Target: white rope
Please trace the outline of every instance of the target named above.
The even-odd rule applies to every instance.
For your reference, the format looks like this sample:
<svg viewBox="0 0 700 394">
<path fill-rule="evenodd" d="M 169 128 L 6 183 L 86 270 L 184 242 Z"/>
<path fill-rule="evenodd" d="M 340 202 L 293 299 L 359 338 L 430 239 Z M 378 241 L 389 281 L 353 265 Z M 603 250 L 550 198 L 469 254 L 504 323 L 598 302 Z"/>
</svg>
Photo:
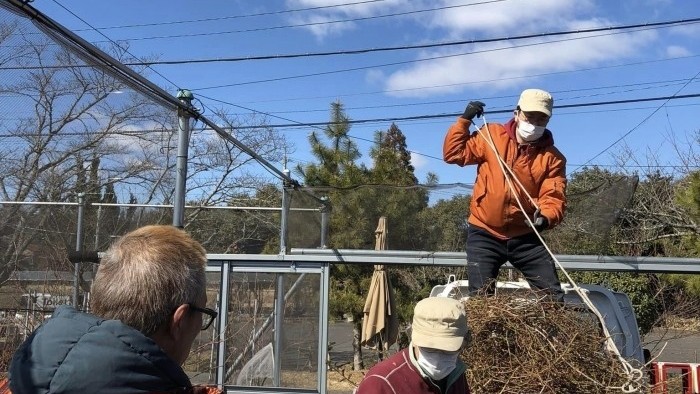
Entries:
<svg viewBox="0 0 700 394">
<path fill-rule="evenodd" d="M 590 309 L 599 320 L 605 336 L 606 346 L 608 350 L 613 352 L 620 361 L 627 376 L 627 382 L 620 389 L 626 393 L 634 393 L 639 392 L 643 384 L 644 371 L 640 368 L 636 368 L 627 360 L 622 356 L 605 324 L 605 320 L 601 313 L 587 295 L 587 292 L 574 281 L 559 261 L 546 243 L 537 229 L 536 229 L 532 220 L 528 215 L 524 215 L 529 225 L 533 228 L 536 235 L 559 268 L 572 286 L 573 291 L 577 293 L 586 306 Z M 526 212 L 510 177 L 514 180 L 536 209 L 539 210 L 539 206 L 534 199 L 527 191 L 512 170 L 500 155 L 497 148 L 494 143 L 484 115 L 482 113 L 483 127 L 488 137 L 484 136 L 481 128 L 477 128 L 477 133 L 482 137 L 493 151 L 510 189 L 521 211 Z"/>
</svg>

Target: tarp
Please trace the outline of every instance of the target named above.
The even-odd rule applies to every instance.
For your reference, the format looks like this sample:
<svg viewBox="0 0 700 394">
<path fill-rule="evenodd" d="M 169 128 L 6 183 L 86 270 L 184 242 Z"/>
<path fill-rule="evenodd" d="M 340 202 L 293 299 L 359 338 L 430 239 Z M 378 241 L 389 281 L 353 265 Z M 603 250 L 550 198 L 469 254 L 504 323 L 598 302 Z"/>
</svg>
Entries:
<svg viewBox="0 0 700 394">
<path fill-rule="evenodd" d="M 375 349 L 386 350 L 397 341 L 399 328 L 398 317 L 395 309 L 394 294 L 384 265 L 375 265 L 373 274 L 364 309 L 364 316 L 362 327 L 361 345 Z M 385 250 L 387 246 L 387 221 L 385 217 L 381 217 L 375 232 L 375 250 Z"/>
</svg>

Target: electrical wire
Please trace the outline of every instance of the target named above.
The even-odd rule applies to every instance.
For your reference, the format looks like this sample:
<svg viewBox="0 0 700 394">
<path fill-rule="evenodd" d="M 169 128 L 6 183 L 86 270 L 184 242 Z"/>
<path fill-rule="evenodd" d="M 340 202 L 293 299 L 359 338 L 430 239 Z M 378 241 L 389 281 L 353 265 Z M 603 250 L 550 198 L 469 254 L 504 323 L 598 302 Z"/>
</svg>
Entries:
<svg viewBox="0 0 700 394">
<path fill-rule="evenodd" d="M 644 102 L 664 100 L 668 101 L 681 99 L 696 98 L 700 97 L 700 92 L 695 94 L 679 95 L 617 100 L 570 104 L 566 105 L 558 105 L 553 108 L 562 109 L 587 107 L 598 106 L 626 104 Z M 428 119 L 453 118 L 462 114 L 461 113 L 451 113 L 431 114 L 396 117 L 373 118 L 363 119 L 353 119 L 345 121 L 349 124 L 382 123 L 394 122 L 406 120 Z M 279 128 L 319 126 L 323 126 L 333 124 L 333 122 L 324 121 L 322 122 L 299 122 L 284 124 L 274 124 L 268 125 L 265 127 Z M 489 114 L 504 114 L 512 112 L 513 108 L 497 109 L 488 111 Z M 239 126 L 238 129 L 253 129 L 261 126 Z M 221 99 L 216 101 L 222 102 Z"/>
<path fill-rule="evenodd" d="M 516 41 L 535 38 L 541 38 L 565 35 L 590 33 L 606 31 L 629 30 L 643 28 L 643 30 L 663 28 L 678 25 L 694 24 L 700 22 L 700 18 L 692 18 L 690 19 L 674 20 L 661 22 L 645 23 L 594 28 L 542 33 L 538 33 L 514 36 L 481 39 L 463 40 L 446 42 L 399 46 L 358 49 L 307 53 L 268 55 L 262 55 L 239 57 L 177 60 L 172 60 L 124 63 L 126 65 L 133 66 L 156 65 L 171 65 L 220 62 L 235 62 L 259 60 L 271 60 L 316 57 L 347 55 L 352 55 L 382 52 L 422 49 L 478 44 L 509 41 Z"/>
<path fill-rule="evenodd" d="M 263 83 L 275 82 L 296 79 L 321 76 L 380 68 L 409 64 L 419 63 L 478 54 L 497 52 L 521 48 L 540 46 L 572 41 L 576 41 L 613 35 L 628 34 L 628 32 L 614 32 L 602 34 L 592 35 L 582 37 L 578 37 L 510 46 L 504 46 L 495 48 L 444 55 L 401 61 L 363 66 L 319 72 L 272 78 L 234 83 L 192 88 L 193 91 L 199 91 Z M 568 71 L 540 74 L 536 75 L 554 75 L 569 72 Z M 522 77 L 516 77 L 514 78 L 500 78 L 499 81 L 517 79 Z M 653 62 L 653 61 L 636 62 L 636 64 L 643 64 Z M 693 55 L 689 56 L 684 56 L 681 58 L 692 57 L 696 57 L 699 55 Z M 479 81 L 473 83 L 490 82 L 488 81 Z M 647 29 L 639 29 L 634 32 L 646 30 Z M 617 66 L 609 66 L 604 68 L 612 68 Z"/>
<path fill-rule="evenodd" d="M 124 38 L 128 41 L 139 41 L 160 39 L 183 38 L 197 37 L 218 35 L 255 32 L 277 30 L 292 28 L 306 27 L 354 22 L 386 18 L 438 11 L 457 8 L 474 6 L 507 1 L 510 0 L 488 0 L 486 1 L 457 5 L 452 5 L 412 11 L 399 12 L 388 14 L 337 20 L 317 22 L 312 22 L 299 24 L 275 26 L 256 28 L 236 30 L 220 32 L 196 33 L 169 35 L 160 36 L 142 37 Z"/>
<path fill-rule="evenodd" d="M 289 119 L 264 112 L 255 110 L 235 104 L 226 102 L 221 100 L 213 99 L 215 101 L 227 104 L 267 116 L 292 122 L 287 124 L 280 124 L 249 126 L 237 126 L 236 129 L 254 129 L 263 127 L 276 128 L 289 128 L 310 127 L 322 130 L 323 127 L 334 123 L 328 121 L 320 122 L 299 122 Z M 653 101 L 665 100 L 665 104 L 672 100 L 700 97 L 700 94 L 691 94 L 687 95 L 679 95 L 611 101 L 581 103 L 555 106 L 554 109 L 561 109 L 622 104 Z M 388 123 L 393 123 L 405 120 L 425 119 L 454 118 L 462 113 L 452 113 L 450 114 L 422 115 L 399 117 L 347 120 L 347 124 Z M 144 130 L 120 132 L 117 134 L 131 135 L 135 135 L 153 132 L 174 132 L 174 130 L 158 129 L 160 130 Z M 435 156 L 413 151 L 408 151 L 410 153 L 441 161 L 442 159 Z M 512 108 L 499 110 L 492 110 L 488 112 L 489 114 L 510 113 Z M 348 136 L 351 138 L 372 143 L 376 142 L 372 140 L 355 136 Z M 591 165 L 592 159 L 584 163 L 579 165 L 572 173 L 587 165 Z M 82 132 L 76 133 L 63 133 L 62 135 L 71 135 L 82 136 L 87 133 Z M 0 138 L 11 138 L 17 136 L 7 135 L 0 135 Z M 631 134 L 630 130 L 625 136 Z M 601 155 L 599 153 L 594 159 Z M 691 78 L 688 83 L 693 80 Z"/>
<path fill-rule="evenodd" d="M 134 58 L 138 58 L 136 56 L 129 52 L 127 48 L 125 48 L 117 43 L 94 27 L 89 23 L 67 8 L 60 3 L 56 0 L 52 0 L 54 3 L 76 18 L 96 32 L 107 39 L 109 43 L 113 44 Z M 178 85 L 154 69 L 149 66 L 146 66 L 166 81 L 178 89 L 180 89 Z"/>
<path fill-rule="evenodd" d="M 623 140 L 647 121 L 654 115 L 670 101 L 676 97 L 680 97 L 678 94 L 694 80 L 700 76 L 700 70 L 682 86 L 671 96 L 664 98 L 665 101 L 633 127 L 601 151 L 585 162 L 584 165 L 594 160 L 613 147 Z M 572 173 L 578 172 L 577 171 L 584 166 L 581 166 L 573 170 Z"/>
<path fill-rule="evenodd" d="M 379 3 L 387 0 L 365 0 L 361 1 L 323 6 L 318 6 L 294 9 L 273 11 L 239 15 L 217 17 L 188 20 L 172 21 L 148 23 L 100 27 L 97 29 L 104 30 L 147 27 L 204 22 L 210 22 L 222 20 L 237 19 L 264 16 L 311 11 L 335 8 L 339 8 L 370 3 Z M 76 29 L 75 32 L 86 31 L 89 29 Z"/>
<path fill-rule="evenodd" d="M 683 84 L 689 79 L 681 79 L 679 80 L 673 80 L 650 82 L 645 82 L 633 84 L 613 85 L 553 91 L 549 91 L 555 95 L 559 95 L 563 93 L 568 93 L 600 90 L 604 89 L 623 88 L 630 88 L 623 90 L 615 90 L 606 92 L 567 97 L 564 100 L 568 100 L 624 93 L 628 93 L 643 90 L 649 90 Z M 390 108 L 400 108 L 441 104 L 460 103 L 464 103 L 464 99 L 454 99 L 452 100 L 426 101 L 412 102 L 396 104 L 377 105 L 353 107 L 345 107 L 346 111 L 356 110 Z M 273 112 L 277 114 L 307 113 L 320 112 L 328 112 L 327 108 L 321 109 L 278 111 Z M 493 96 L 481 98 L 479 100 L 497 100 L 509 98 L 517 98 L 517 95 L 507 95 L 503 96 Z M 204 95 L 199 96 L 229 105 L 230 103 Z M 336 98 L 343 97 L 342 93 L 341 95 L 328 96 L 328 98 Z M 273 101 L 290 101 L 284 99 Z M 235 115 L 244 115 L 244 113 L 240 113 Z M 250 104 L 250 102 L 239 104 Z M 562 101 L 559 97 L 557 101 Z M 700 82 L 700 81 L 690 81 L 693 82 Z"/>
</svg>

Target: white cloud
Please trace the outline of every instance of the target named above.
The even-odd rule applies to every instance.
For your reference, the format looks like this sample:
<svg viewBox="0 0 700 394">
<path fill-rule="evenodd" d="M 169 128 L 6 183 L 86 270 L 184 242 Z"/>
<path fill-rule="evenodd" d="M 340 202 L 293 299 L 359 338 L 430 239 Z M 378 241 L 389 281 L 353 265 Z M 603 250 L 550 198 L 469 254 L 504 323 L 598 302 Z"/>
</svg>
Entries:
<svg viewBox="0 0 700 394">
<path fill-rule="evenodd" d="M 382 70 L 376 69 L 371 69 L 370 71 L 369 69 L 365 75 L 366 80 L 370 83 L 381 85 L 386 78 L 386 76 Z"/>
<path fill-rule="evenodd" d="M 425 156 L 422 155 L 418 152 L 412 151 L 411 153 L 411 157 L 410 161 L 412 166 L 417 170 L 422 169 L 428 166 L 430 164 L 429 163 Z"/>
<path fill-rule="evenodd" d="M 689 56 L 693 53 L 684 47 L 676 45 L 671 45 L 666 48 L 666 52 L 667 56 L 671 58 Z"/>
<path fill-rule="evenodd" d="M 427 50 L 414 57 L 418 61 L 392 71 L 386 69 L 368 71 L 366 79 L 373 82 L 380 76 L 385 75 L 384 88 L 390 95 L 405 97 L 425 97 L 438 94 L 459 92 L 469 87 L 505 90 L 522 84 L 525 76 L 530 83 L 540 75 L 618 63 L 639 55 L 658 38 L 656 30 L 633 32 L 606 32 L 589 34 L 584 40 L 582 34 L 533 38 L 528 40 L 508 41 Z M 613 26 L 621 23 L 603 18 L 605 9 L 603 0 L 528 0 L 526 5 L 518 1 L 507 1 L 465 6 L 463 0 L 389 0 L 320 10 L 309 14 L 323 15 L 330 20 L 445 7 L 452 7 L 441 10 L 404 15 L 404 22 L 411 21 L 417 26 L 413 36 L 424 37 L 426 42 L 449 41 L 506 37 Z M 310 28 L 321 39 L 329 34 L 341 34 L 365 24 L 348 22 L 340 26 L 326 25 Z M 346 0 L 287 0 L 289 8 L 298 8 L 341 4 Z M 305 11 L 307 20 L 312 20 Z"/>
<path fill-rule="evenodd" d="M 303 17 L 295 17 L 291 19 L 292 23 L 297 24 L 304 24 L 309 26 L 304 27 L 311 31 L 314 36 L 320 40 L 321 40 L 327 36 L 341 34 L 346 31 L 351 30 L 355 27 L 355 23 L 351 22 L 327 23 L 330 22 L 340 20 L 331 16 L 315 15 L 311 15 Z"/>
<path fill-rule="evenodd" d="M 471 34 L 478 32 L 498 33 L 507 32 L 511 33 L 532 31 L 561 30 L 569 20 L 574 19 L 578 14 L 592 10 L 593 6 L 591 0 L 528 0 L 527 3 L 506 1 L 507 2 L 491 3 L 467 7 L 451 8 L 428 14 L 427 22 L 430 27 L 448 30 L 450 36 L 462 36 L 466 33 Z M 453 3 L 446 0 L 445 3 Z"/>
<path fill-rule="evenodd" d="M 678 35 L 690 37 L 694 39 L 700 34 L 700 25 L 694 24 L 684 25 L 674 26 L 669 29 L 670 32 Z"/>
<path fill-rule="evenodd" d="M 599 36 L 588 35 L 590 38 L 557 42 L 540 39 L 518 42 L 517 47 L 508 43 L 474 45 L 471 49 L 460 52 L 442 51 L 422 54 L 423 59 L 444 56 L 448 57 L 417 63 L 389 75 L 384 88 L 392 95 L 397 96 L 425 97 L 433 94 L 458 92 L 468 87 L 474 88 L 505 89 L 522 84 L 525 76 L 530 83 L 537 75 L 567 71 L 588 67 L 632 56 L 656 37 L 656 33 L 648 31 L 615 35 Z M 455 56 L 467 52 L 475 53 L 470 55 Z"/>
<path fill-rule="evenodd" d="M 356 28 L 357 24 L 350 22 L 342 22 L 326 23 L 347 19 L 368 17 L 386 12 L 397 6 L 410 7 L 410 3 L 404 0 L 386 0 L 382 1 L 356 4 L 346 6 L 329 8 L 319 8 L 318 10 L 292 14 L 290 18 L 290 22 L 296 24 L 310 24 L 306 27 L 317 39 L 322 40 L 328 36 L 338 35 Z M 347 4 L 348 0 L 288 0 L 286 2 L 288 9 L 297 9 L 332 6 Z"/>
</svg>

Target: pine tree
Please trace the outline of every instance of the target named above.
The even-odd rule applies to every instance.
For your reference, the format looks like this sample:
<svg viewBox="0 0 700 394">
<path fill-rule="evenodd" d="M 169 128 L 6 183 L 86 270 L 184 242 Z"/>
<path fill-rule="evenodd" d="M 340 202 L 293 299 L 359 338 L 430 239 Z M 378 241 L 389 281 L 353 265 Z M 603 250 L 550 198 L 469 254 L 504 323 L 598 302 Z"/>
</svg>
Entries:
<svg viewBox="0 0 700 394">
<path fill-rule="evenodd" d="M 382 216 L 386 216 L 390 224 L 388 242 L 391 249 L 412 250 L 421 249 L 423 245 L 416 244 L 416 235 L 420 230 L 418 215 L 428 205 L 428 192 L 420 186 L 411 163 L 411 155 L 407 147 L 405 136 L 396 124 L 392 124 L 387 131 L 380 131 L 375 134 L 375 147 L 371 150 L 370 154 L 373 159 L 373 166 L 371 170 L 371 182 L 378 185 L 374 189 L 375 193 L 373 206 L 376 210 L 374 214 L 374 223 Z"/>
<path fill-rule="evenodd" d="M 359 189 L 354 187 L 369 182 L 369 172 L 365 167 L 356 163 L 361 155 L 356 145 L 349 137 L 350 126 L 349 121 L 340 102 L 333 102 L 331 106 L 330 121 L 323 131 L 328 143 L 324 143 L 316 132 L 311 133 L 309 139 L 313 153 L 318 160 L 318 164 L 309 164 L 304 167 L 298 166 L 296 171 L 302 175 L 307 186 L 322 187 L 328 191 L 328 196 L 333 207 L 330 223 L 329 246 L 335 248 L 365 248 L 373 242 L 373 231 L 367 209 L 371 204 L 367 197 L 367 189 Z M 329 308 L 331 314 L 341 318 L 346 314 L 351 314 L 354 324 L 353 330 L 354 370 L 363 369 L 362 354 L 360 343 L 361 321 L 363 314 L 363 308 L 371 274 L 371 267 L 362 265 L 348 265 L 341 264 L 332 266 L 331 275 L 331 289 Z"/>
</svg>

